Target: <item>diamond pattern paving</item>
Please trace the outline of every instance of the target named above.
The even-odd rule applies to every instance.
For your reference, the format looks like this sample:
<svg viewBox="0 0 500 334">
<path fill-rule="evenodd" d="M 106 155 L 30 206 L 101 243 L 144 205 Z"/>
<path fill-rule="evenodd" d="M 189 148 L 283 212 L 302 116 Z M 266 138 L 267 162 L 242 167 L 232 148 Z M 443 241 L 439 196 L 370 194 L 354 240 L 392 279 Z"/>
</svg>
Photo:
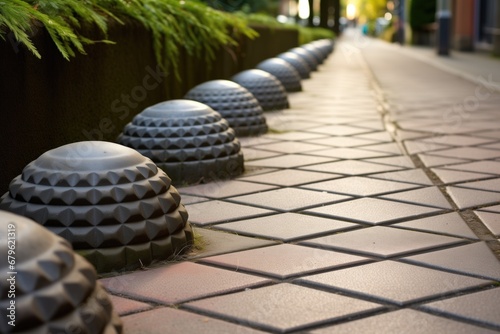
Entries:
<svg viewBox="0 0 500 334">
<path fill-rule="evenodd" d="M 124 324 L 125 332 L 128 333 L 168 334 L 185 333 L 207 333 L 208 328 L 211 333 L 224 334 L 258 334 L 264 332 L 204 316 L 180 310 L 169 308 L 160 308 L 154 310 L 132 315 L 122 318 Z"/>
<path fill-rule="evenodd" d="M 360 199 L 352 200 L 345 202 L 332 205 L 323 206 L 318 208 L 307 210 L 307 212 L 345 220 L 375 225 L 378 224 L 394 222 L 403 219 L 410 219 L 441 211 L 441 209 L 421 206 L 391 201 L 372 198 L 362 198 Z"/>
<path fill-rule="evenodd" d="M 417 188 L 417 185 L 398 182 L 386 181 L 363 177 L 347 177 L 345 178 L 309 184 L 302 187 L 307 188 L 355 196 L 368 196 L 388 193 L 410 189 Z"/>
<path fill-rule="evenodd" d="M 454 321 L 441 317 L 409 309 L 404 309 L 398 311 L 381 314 L 346 323 L 311 331 L 311 334 L 327 334 L 331 333 L 340 334 L 349 334 L 353 333 L 360 334 L 371 334 L 375 333 L 394 334 L 408 333 L 417 334 L 440 333 L 455 334 L 493 334 L 497 331 L 485 329 L 485 328 Z"/>
<path fill-rule="evenodd" d="M 460 318 L 467 320 L 471 320 L 480 324 L 484 324 L 489 325 L 497 329 L 500 329 L 500 308 L 498 308 L 498 300 L 500 300 L 500 288 L 496 288 L 491 290 L 487 290 L 475 293 L 439 301 L 423 305 L 422 309 L 440 313 Z M 474 308 L 470 306 L 474 304 Z"/>
<path fill-rule="evenodd" d="M 239 221 L 231 223 L 221 224 L 216 226 L 217 229 L 225 230 L 243 234 L 285 241 L 287 242 L 308 237 L 313 237 L 320 234 L 324 234 L 341 231 L 358 227 L 358 225 L 338 220 L 288 212 L 280 214 Z"/>
<path fill-rule="evenodd" d="M 235 270 L 242 270 L 283 279 L 293 276 L 302 276 L 311 272 L 367 262 L 367 259 L 357 256 L 329 251 L 287 244 L 261 248 L 212 257 L 204 258 L 202 262 L 231 268 Z"/>
<path fill-rule="evenodd" d="M 430 217 L 422 218 L 392 225 L 394 227 L 398 227 L 411 229 L 420 231 L 424 231 L 472 239 L 477 239 L 477 237 L 471 229 L 467 225 L 457 212 L 451 212 L 453 213 L 442 214 Z"/>
<path fill-rule="evenodd" d="M 273 213 L 273 211 L 252 207 L 231 203 L 220 201 L 208 201 L 185 206 L 189 213 L 189 221 L 194 224 L 203 225 L 225 222 L 229 221 L 254 217 Z"/>
<path fill-rule="evenodd" d="M 401 167 L 391 166 L 372 163 L 362 161 L 350 160 L 343 161 L 333 162 L 328 163 L 312 165 L 312 166 L 303 167 L 300 169 L 322 172 L 327 172 L 348 175 L 359 175 L 377 173 L 402 169 Z"/>
<path fill-rule="evenodd" d="M 202 196 L 209 198 L 217 199 L 234 196 L 261 191 L 269 190 L 275 188 L 271 186 L 257 184 L 235 180 L 225 181 L 214 182 L 188 187 L 180 188 L 179 190 L 181 194 L 188 194 Z"/>
<path fill-rule="evenodd" d="M 402 305 L 430 298 L 434 298 L 454 292 L 470 288 L 488 285 L 491 281 L 448 273 L 436 270 L 390 261 L 385 261 L 341 270 L 314 275 L 299 279 L 299 281 L 317 286 L 339 290 L 349 293 L 360 295 Z"/>
<path fill-rule="evenodd" d="M 234 321 L 246 323 L 268 330 L 283 332 L 302 329 L 309 326 L 318 325 L 330 321 L 347 318 L 368 312 L 379 310 L 383 307 L 378 304 L 331 293 L 327 293 L 309 288 L 287 284 L 279 284 L 271 286 L 197 301 L 185 304 L 186 308 L 207 314 L 230 318 Z"/>
<path fill-rule="evenodd" d="M 229 200 L 240 203 L 253 205 L 281 211 L 289 211 L 302 209 L 313 206 L 319 206 L 323 204 L 332 203 L 348 199 L 351 197 L 347 196 L 308 190 L 289 188 L 284 188 L 275 190 L 248 195 L 234 197 Z"/>
<path fill-rule="evenodd" d="M 478 276 L 482 278 L 490 279 L 500 281 L 500 263 L 488 247 L 483 241 L 476 243 L 448 249 L 428 253 L 404 258 L 403 261 L 418 264 L 426 265 L 440 269 L 444 269 L 460 273 Z"/>
<path fill-rule="evenodd" d="M 255 182 L 269 184 L 285 186 L 294 186 L 298 185 L 326 180 L 338 177 L 341 177 L 341 175 L 328 174 L 313 172 L 304 171 L 298 170 L 287 169 L 274 172 L 263 174 L 245 177 L 241 178 L 241 180 L 252 182 Z"/>
<path fill-rule="evenodd" d="M 185 262 L 147 271 L 136 272 L 124 276 L 102 279 L 100 281 L 109 292 L 126 296 L 139 300 L 169 305 L 176 304 L 190 300 L 233 291 L 241 290 L 246 288 L 264 284 L 268 282 L 266 279 L 202 265 L 188 262 Z"/>
<path fill-rule="evenodd" d="M 410 231 L 388 227 L 377 226 L 359 230 L 331 235 L 305 241 L 301 243 L 307 245 L 319 246 L 323 248 L 328 248 L 381 257 L 385 258 L 424 250 L 441 246 L 446 246 L 462 242 L 462 239 L 453 238 L 444 236 L 432 235 L 425 233 Z"/>
<path fill-rule="evenodd" d="M 437 187 L 428 187 L 419 189 L 402 192 L 394 194 L 379 196 L 382 198 L 388 199 L 420 205 L 435 207 L 445 209 L 452 209 L 452 207 L 448 201 Z"/>
</svg>

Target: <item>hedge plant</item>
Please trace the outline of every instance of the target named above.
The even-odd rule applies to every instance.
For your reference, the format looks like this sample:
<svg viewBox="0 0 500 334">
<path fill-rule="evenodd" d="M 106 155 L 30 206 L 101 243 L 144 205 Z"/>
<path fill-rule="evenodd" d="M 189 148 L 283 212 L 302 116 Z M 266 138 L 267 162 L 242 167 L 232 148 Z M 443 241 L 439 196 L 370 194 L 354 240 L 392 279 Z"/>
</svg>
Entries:
<svg viewBox="0 0 500 334">
<path fill-rule="evenodd" d="M 192 0 L 181 1 L 177 0 L 0 0 L 0 38 L 5 39 L 12 33 L 14 39 L 24 45 L 38 58 L 42 57 L 30 37 L 37 29 L 45 28 L 62 56 L 68 60 L 77 53 L 85 54 L 84 45 L 98 42 L 113 43 L 107 39 L 108 24 L 113 21 L 123 24 L 131 19 L 137 21 L 150 31 L 153 37 L 155 54 L 159 64 L 167 68 L 171 66 L 176 70 L 181 48 L 185 48 L 188 54 L 204 58 L 208 61 L 215 57 L 215 52 L 221 45 L 236 44 L 237 35 L 244 35 L 250 38 L 257 36 L 256 32 L 247 26 L 247 22 L 241 17 L 213 9 L 202 3 Z M 85 27 L 97 27 L 104 37 L 100 40 L 96 40 L 84 35 Z"/>
</svg>

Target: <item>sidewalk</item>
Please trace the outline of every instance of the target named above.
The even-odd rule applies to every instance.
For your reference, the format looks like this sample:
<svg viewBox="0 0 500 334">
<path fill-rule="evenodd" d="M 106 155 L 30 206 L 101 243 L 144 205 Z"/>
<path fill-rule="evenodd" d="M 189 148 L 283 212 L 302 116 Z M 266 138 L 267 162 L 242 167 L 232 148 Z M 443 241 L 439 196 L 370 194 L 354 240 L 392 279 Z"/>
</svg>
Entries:
<svg viewBox="0 0 500 334">
<path fill-rule="evenodd" d="M 304 92 L 289 95 L 292 108 L 281 112 L 265 113 L 272 132 L 260 137 L 241 139 L 246 161 L 246 173 L 237 179 L 179 189 L 196 232 L 202 236 L 203 249 L 191 252 L 187 261 L 162 265 L 125 275 L 99 280 L 112 295 L 114 305 L 124 321 L 126 333 L 490 333 L 500 332 L 500 113 L 500 95 L 487 86 L 465 80 L 408 55 L 409 50 L 347 34 L 336 44 L 336 50 L 311 78 L 303 81 Z"/>
</svg>

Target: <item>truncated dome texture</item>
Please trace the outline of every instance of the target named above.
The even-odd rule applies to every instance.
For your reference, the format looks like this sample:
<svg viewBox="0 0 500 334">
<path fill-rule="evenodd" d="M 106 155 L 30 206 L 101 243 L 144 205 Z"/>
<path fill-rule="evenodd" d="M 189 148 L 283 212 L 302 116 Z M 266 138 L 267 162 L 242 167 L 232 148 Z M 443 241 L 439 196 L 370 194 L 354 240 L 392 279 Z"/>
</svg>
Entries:
<svg viewBox="0 0 500 334">
<path fill-rule="evenodd" d="M 257 64 L 256 68 L 267 72 L 275 76 L 282 84 L 287 92 L 295 92 L 302 91 L 301 78 L 299 74 L 294 67 L 284 60 L 279 58 L 270 58 L 261 62 Z"/>
<path fill-rule="evenodd" d="M 150 263 L 154 260 L 164 260 L 183 250 L 192 239 L 191 227 L 187 221 L 188 215 L 180 200 L 177 190 L 172 186 L 169 177 L 150 160 L 134 150 L 114 143 L 95 141 L 89 141 L 70 144 L 48 151 L 26 166 L 21 174 L 10 183 L 9 191 L 0 198 L 0 209 L 11 211 L 32 219 L 70 242 L 75 250 L 93 264 L 99 273 L 125 269 L 133 269 Z"/>
<path fill-rule="evenodd" d="M 311 52 L 306 50 L 306 49 L 300 47 L 296 47 L 291 49 L 287 52 L 291 52 L 296 54 L 302 58 L 308 65 L 312 71 L 317 71 L 319 63 L 318 62 L 315 57 L 311 54 Z"/>
<path fill-rule="evenodd" d="M 126 125 L 122 134 L 118 139 L 121 144 L 131 147 L 151 159 L 168 174 L 175 184 L 189 184 L 224 179 L 239 175 L 243 172 L 243 157 L 240 144 L 236 138 L 235 132 L 221 115 L 206 105 L 196 101 L 188 100 L 170 100 L 147 108 L 135 117 L 132 122 Z"/>
<path fill-rule="evenodd" d="M 284 60 L 294 67 L 294 68 L 299 74 L 302 79 L 305 79 L 310 78 L 310 74 L 311 70 L 308 64 L 299 55 L 292 52 L 285 52 L 278 55 L 279 56 L 276 57 Z"/>
<path fill-rule="evenodd" d="M 18 332 L 31 333 L 122 333 L 122 323 L 113 311 L 111 302 L 103 288 L 96 280 L 96 273 L 92 265 L 73 252 L 69 243 L 27 218 L 0 210 L 0 224 L 3 230 L 0 236 L 0 249 L 2 256 L 0 262 L 1 295 L 0 304 L 1 313 L 0 333 Z M 15 251 L 15 298 L 8 297 L 13 281 L 9 281 L 11 269 L 7 257 L 9 248 L 7 236 L 9 225 L 14 226 L 16 244 Z M 11 300 L 15 300 L 15 327 L 8 325 L 10 311 L 8 309 Z"/>
<path fill-rule="evenodd" d="M 213 80 L 198 85 L 189 91 L 185 96 L 186 99 L 194 100 L 205 104 L 221 114 L 223 118 L 229 122 L 230 127 L 234 129 L 237 136 L 248 136 L 259 135 L 267 132 L 267 126 L 265 117 L 263 115 L 263 111 L 256 98 L 244 87 L 234 82 L 226 80 Z"/>
<path fill-rule="evenodd" d="M 231 80 L 246 88 L 247 90 L 251 92 L 258 101 L 264 111 L 281 110 L 289 108 L 289 103 L 287 94 L 285 88 L 277 78 L 268 72 L 257 69 L 253 69 L 240 72 L 231 78 Z"/>
</svg>

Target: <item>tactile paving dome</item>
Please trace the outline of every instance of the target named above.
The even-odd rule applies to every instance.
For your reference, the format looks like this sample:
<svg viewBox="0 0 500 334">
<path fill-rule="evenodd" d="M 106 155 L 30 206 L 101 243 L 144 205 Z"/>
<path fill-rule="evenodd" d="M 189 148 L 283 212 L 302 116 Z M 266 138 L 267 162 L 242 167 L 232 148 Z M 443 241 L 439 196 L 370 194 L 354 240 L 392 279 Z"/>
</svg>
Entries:
<svg viewBox="0 0 500 334">
<path fill-rule="evenodd" d="M 266 133 L 268 128 L 266 122 L 262 109 L 257 99 L 244 87 L 234 82 L 226 80 L 213 80 L 198 85 L 190 90 L 185 96 L 185 98 L 197 101 L 205 104 L 221 114 L 223 118 L 229 122 L 230 127 L 234 129 L 237 136 L 252 136 Z"/>
<path fill-rule="evenodd" d="M 276 77 L 282 84 L 287 92 L 295 92 L 302 91 L 301 78 L 299 74 L 292 65 L 291 65 L 286 61 L 282 59 L 276 57 L 274 58 L 270 58 L 259 63 L 255 68 L 268 72 Z"/>
<path fill-rule="evenodd" d="M 285 89 L 279 80 L 271 74 L 265 71 L 257 69 L 241 71 L 231 78 L 231 80 L 241 85 L 251 92 L 258 101 L 264 111 L 281 110 L 289 108 L 289 103 L 287 94 Z"/>
<path fill-rule="evenodd" d="M 186 210 L 180 202 L 180 196 L 177 191 L 171 184 L 170 178 L 149 159 L 127 147 L 113 143 L 96 141 L 88 141 L 69 144 L 46 152 L 25 167 L 22 173 L 11 182 L 9 190 L 0 200 L 0 209 L 11 211 L 32 219 L 70 242 L 75 250 L 95 266 L 98 272 L 107 272 L 125 269 L 131 269 L 148 264 L 155 260 L 165 260 L 184 249 L 192 239 L 192 233 Z"/>
<path fill-rule="evenodd" d="M 111 302 L 106 292 L 96 280 L 97 276 L 92 265 L 73 252 L 69 243 L 36 223 L 24 217 L 5 211 L 0 211 L 0 224 L 5 232 L 0 240 L 0 249 L 2 256 L 0 264 L 1 294 L 0 305 L 2 317 L 0 333 L 104 333 L 109 334 L 122 332 L 121 321 L 113 310 Z M 14 226 L 15 242 L 15 263 L 12 267 L 7 261 L 8 249 L 12 250 L 7 241 L 8 226 Z M 15 327 L 8 324 L 12 299 L 14 303 Z"/>
<path fill-rule="evenodd" d="M 243 157 L 240 144 L 236 138 L 235 132 L 221 115 L 206 105 L 196 101 L 179 99 L 163 102 L 147 108 L 139 114 L 135 116 L 131 123 L 126 125 L 122 134 L 118 139 L 121 144 L 131 147 L 151 159 L 166 172 L 176 185 L 197 183 L 225 179 L 239 175 L 243 172 Z"/>
</svg>

